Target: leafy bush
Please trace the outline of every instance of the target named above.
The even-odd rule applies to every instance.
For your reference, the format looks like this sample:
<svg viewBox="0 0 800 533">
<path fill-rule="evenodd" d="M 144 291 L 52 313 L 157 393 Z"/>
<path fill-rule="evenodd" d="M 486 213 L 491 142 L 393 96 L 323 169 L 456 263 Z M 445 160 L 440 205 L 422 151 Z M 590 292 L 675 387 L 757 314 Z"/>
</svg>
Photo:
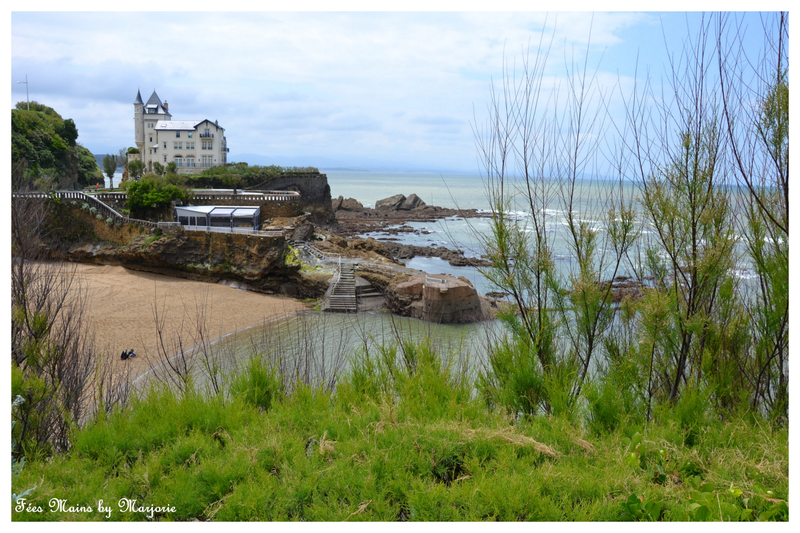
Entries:
<svg viewBox="0 0 800 533">
<path fill-rule="evenodd" d="M 140 180 L 132 183 L 128 182 L 127 189 L 127 206 L 132 210 L 167 206 L 175 200 L 188 198 L 186 192 L 179 186 L 169 182 L 165 179 L 152 174 L 144 175 Z"/>
</svg>

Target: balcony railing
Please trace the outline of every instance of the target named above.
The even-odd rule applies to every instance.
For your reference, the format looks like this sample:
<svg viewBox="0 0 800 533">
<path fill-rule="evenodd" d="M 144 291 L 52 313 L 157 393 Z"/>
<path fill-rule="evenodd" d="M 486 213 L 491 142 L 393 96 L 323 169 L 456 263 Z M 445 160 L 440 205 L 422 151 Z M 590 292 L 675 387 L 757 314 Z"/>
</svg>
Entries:
<svg viewBox="0 0 800 533">
<path fill-rule="evenodd" d="M 214 134 L 212 133 L 200 133 L 199 136 L 201 138 L 214 138 Z"/>
</svg>

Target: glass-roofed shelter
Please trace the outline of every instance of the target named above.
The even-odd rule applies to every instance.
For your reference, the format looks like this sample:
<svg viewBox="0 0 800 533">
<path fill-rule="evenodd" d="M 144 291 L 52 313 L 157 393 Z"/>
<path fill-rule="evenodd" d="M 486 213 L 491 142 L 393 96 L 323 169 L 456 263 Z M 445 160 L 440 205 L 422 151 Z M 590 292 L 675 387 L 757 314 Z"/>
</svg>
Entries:
<svg viewBox="0 0 800 533">
<path fill-rule="evenodd" d="M 214 228 L 242 228 L 259 230 L 260 207 L 248 206 L 176 206 L 174 212 L 175 221 L 179 222 L 182 226 L 196 226 Z"/>
</svg>

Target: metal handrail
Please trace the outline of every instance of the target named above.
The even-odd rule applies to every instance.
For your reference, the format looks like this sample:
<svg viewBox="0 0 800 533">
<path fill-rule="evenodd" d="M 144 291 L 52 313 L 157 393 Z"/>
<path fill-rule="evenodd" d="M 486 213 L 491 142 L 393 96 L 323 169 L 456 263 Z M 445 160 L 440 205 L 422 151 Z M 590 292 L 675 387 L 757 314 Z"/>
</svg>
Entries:
<svg viewBox="0 0 800 533">
<path fill-rule="evenodd" d="M 96 204 L 100 211 L 107 215 L 106 218 L 113 218 L 125 223 L 130 223 L 139 225 L 144 227 L 153 228 L 157 227 L 157 223 L 139 219 L 134 219 L 121 214 L 97 198 L 79 191 L 55 191 L 51 192 L 12 192 L 12 197 L 45 198 L 51 198 L 79 200 L 84 200 Z"/>
<path fill-rule="evenodd" d="M 205 226 L 189 225 L 182 225 L 181 227 L 186 231 L 204 231 L 224 233 L 229 233 L 248 234 L 271 237 L 282 237 L 285 235 L 285 231 L 281 230 L 271 230 L 269 231 L 257 230 L 253 228 L 241 227 Z"/>
<path fill-rule="evenodd" d="M 425 279 L 425 283 L 429 285 L 433 285 L 437 283 L 446 287 L 447 287 L 450 282 L 450 280 L 428 276 L 426 274 Z"/>
</svg>

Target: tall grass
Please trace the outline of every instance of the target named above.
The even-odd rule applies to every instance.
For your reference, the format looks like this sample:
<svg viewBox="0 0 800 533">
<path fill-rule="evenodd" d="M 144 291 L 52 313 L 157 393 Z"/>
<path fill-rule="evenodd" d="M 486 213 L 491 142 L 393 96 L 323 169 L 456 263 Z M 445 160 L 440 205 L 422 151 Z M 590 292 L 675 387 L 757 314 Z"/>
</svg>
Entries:
<svg viewBox="0 0 800 533">
<path fill-rule="evenodd" d="M 333 391 L 321 380 L 309 384 L 285 374 L 265 357 L 253 355 L 227 381 L 220 394 L 153 382 L 147 392 L 107 412 L 102 410 L 90 424 L 75 433 L 73 450 L 50 461 L 32 461 L 11 481 L 14 492 L 36 485 L 26 503 L 44 508 L 42 513 L 12 511 L 14 520 L 102 520 L 101 512 L 49 511 L 48 502 L 51 497 L 66 499 L 71 505 L 96 507 L 99 499 L 113 506 L 112 520 L 148 520 L 147 512 L 121 512 L 116 505 L 120 498 L 136 499 L 141 506 L 174 507 L 152 513 L 155 520 L 620 520 L 629 512 L 644 520 L 650 515 L 631 507 L 630 496 L 660 504 L 658 520 L 725 519 L 768 520 L 788 518 L 780 504 L 788 500 L 788 451 L 786 431 L 738 417 L 723 423 L 705 411 L 707 398 L 682 396 L 679 409 L 655 409 L 654 423 L 646 424 L 644 416 L 621 416 L 614 427 L 596 423 L 596 410 L 577 411 L 581 416 L 510 415 L 514 409 L 489 408 L 473 377 L 460 365 L 456 354 L 439 354 L 426 342 L 377 344 L 357 354 Z M 698 498 L 720 499 L 721 507 L 698 512 L 687 497 L 696 493 Z"/>
</svg>

